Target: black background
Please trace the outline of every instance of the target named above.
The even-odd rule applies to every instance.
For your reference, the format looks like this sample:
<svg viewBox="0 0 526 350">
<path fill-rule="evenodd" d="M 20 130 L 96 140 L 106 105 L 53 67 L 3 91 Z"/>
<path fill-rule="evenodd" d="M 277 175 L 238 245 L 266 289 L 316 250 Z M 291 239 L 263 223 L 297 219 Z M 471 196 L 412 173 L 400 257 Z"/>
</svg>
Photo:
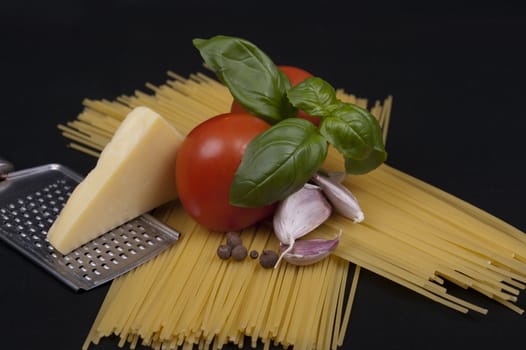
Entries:
<svg viewBox="0 0 526 350">
<path fill-rule="evenodd" d="M 526 16 L 520 4 L 500 1 L 487 4 L 458 1 L 453 4 L 354 2 L 295 3 L 289 2 L 261 2 L 148 1 L 97 1 L 3 2 L 0 6 L 0 154 L 14 162 L 18 169 L 54 162 L 62 163 L 84 174 L 95 164 L 94 158 L 66 148 L 66 142 L 55 126 L 73 119 L 82 109 L 82 98 L 109 99 L 144 88 L 145 82 L 164 83 L 167 69 L 185 75 L 203 70 L 200 57 L 191 44 L 191 38 L 224 34 L 241 36 L 257 44 L 277 63 L 300 66 L 348 91 L 372 100 L 394 95 L 394 102 L 387 146 L 389 153 L 388 164 L 444 189 L 500 217 L 522 230 L 526 231 L 523 137 L 526 126 L 525 101 L 525 52 Z M 360 282 L 344 349 L 445 349 L 468 348 L 489 349 L 523 345 L 526 319 L 483 297 L 451 287 L 452 291 L 490 309 L 488 316 L 463 315 L 445 308 L 373 274 L 364 271 Z M 86 293 L 75 294 L 0 241 L 0 349 L 79 349 L 106 293 L 108 285 Z M 94 349 L 115 349 L 117 342 L 110 338 Z M 523 297 L 518 305 L 526 307 Z"/>
</svg>

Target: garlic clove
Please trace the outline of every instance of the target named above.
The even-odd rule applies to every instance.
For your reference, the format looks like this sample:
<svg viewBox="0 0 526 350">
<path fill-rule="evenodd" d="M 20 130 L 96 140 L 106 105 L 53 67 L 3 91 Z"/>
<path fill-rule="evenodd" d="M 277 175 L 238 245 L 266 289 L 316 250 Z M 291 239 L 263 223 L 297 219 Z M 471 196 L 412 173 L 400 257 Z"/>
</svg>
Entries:
<svg viewBox="0 0 526 350">
<path fill-rule="evenodd" d="M 288 244 L 312 231 L 322 223 L 328 219 L 332 210 L 331 206 L 321 191 L 320 187 L 307 183 L 300 189 L 283 200 L 279 205 L 273 217 L 273 227 L 276 235 L 280 242 Z"/>
<path fill-rule="evenodd" d="M 318 185 L 334 207 L 335 211 L 344 216 L 352 220 L 356 223 L 362 222 L 364 219 L 364 214 L 356 198 L 349 189 L 339 182 L 339 177 L 333 176 L 324 176 L 319 173 L 315 173 L 311 180 Z"/>
<path fill-rule="evenodd" d="M 301 266 L 315 263 L 320 261 L 330 255 L 337 247 L 341 234 L 337 238 L 330 240 L 322 239 L 298 240 L 291 250 L 288 245 L 281 243 L 280 246 L 284 260 L 292 264 Z"/>
<path fill-rule="evenodd" d="M 312 231 L 320 225 L 330 217 L 332 210 L 331 206 L 321 191 L 320 187 L 307 183 L 299 190 L 285 198 L 278 206 L 273 218 L 273 224 L 274 232 L 281 243 L 287 244 L 289 250 L 292 249 L 296 240 Z M 275 265 L 278 266 L 284 253 Z"/>
</svg>

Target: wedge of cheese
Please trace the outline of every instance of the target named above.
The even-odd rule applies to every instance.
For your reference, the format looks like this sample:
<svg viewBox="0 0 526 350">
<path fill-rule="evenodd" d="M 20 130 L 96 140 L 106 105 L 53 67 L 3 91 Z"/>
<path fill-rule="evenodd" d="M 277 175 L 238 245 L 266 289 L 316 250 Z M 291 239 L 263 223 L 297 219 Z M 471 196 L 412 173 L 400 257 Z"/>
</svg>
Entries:
<svg viewBox="0 0 526 350">
<path fill-rule="evenodd" d="M 75 189 L 48 232 L 48 240 L 61 254 L 66 254 L 104 233 L 175 198 L 175 158 L 183 137 L 177 130 L 158 114 L 145 107 L 138 107 L 129 113 L 101 154 L 96 166 Z"/>
</svg>

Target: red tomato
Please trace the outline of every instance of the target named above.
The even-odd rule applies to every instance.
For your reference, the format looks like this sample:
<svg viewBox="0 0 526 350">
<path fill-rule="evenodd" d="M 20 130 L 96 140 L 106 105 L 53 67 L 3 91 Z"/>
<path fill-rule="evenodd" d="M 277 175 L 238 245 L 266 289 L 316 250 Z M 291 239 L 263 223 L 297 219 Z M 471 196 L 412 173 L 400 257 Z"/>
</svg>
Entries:
<svg viewBox="0 0 526 350">
<path fill-rule="evenodd" d="M 229 203 L 229 192 L 237 169 L 248 144 L 254 137 L 271 126 L 260 118 L 244 113 L 227 113 L 212 118 L 202 123 L 192 130 L 185 139 L 177 153 L 175 175 L 177 192 L 184 208 L 198 223 L 211 230 L 224 232 L 240 230 L 249 226 L 272 214 L 275 208 L 275 204 L 259 208 L 245 208 L 233 206 Z"/>
<path fill-rule="evenodd" d="M 306 79 L 314 76 L 306 71 L 302 69 L 296 67 L 290 66 L 277 66 L 290 80 L 291 86 L 294 86 L 302 82 Z M 319 117 L 313 117 L 304 112 L 300 110 L 297 114 L 297 117 L 305 119 L 310 121 L 317 126 L 319 125 Z M 231 112 L 246 112 L 246 110 L 238 103 L 234 100 L 231 106 Z"/>
<path fill-rule="evenodd" d="M 302 69 L 296 67 L 290 66 L 278 66 L 278 67 L 289 79 L 292 87 L 302 82 L 306 79 L 310 77 L 313 77 L 313 75 L 306 71 Z"/>
</svg>

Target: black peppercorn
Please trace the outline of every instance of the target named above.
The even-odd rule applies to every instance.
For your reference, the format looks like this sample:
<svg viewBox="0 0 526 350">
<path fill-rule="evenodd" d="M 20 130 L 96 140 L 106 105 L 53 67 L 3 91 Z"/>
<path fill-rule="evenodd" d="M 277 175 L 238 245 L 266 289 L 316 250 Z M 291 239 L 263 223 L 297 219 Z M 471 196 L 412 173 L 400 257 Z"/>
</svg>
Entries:
<svg viewBox="0 0 526 350">
<path fill-rule="evenodd" d="M 233 248 L 238 245 L 241 245 L 242 243 L 241 237 L 240 237 L 238 233 L 234 232 L 228 232 L 226 235 L 226 241 L 229 246 Z"/>
<path fill-rule="evenodd" d="M 217 255 L 222 259 L 226 259 L 230 258 L 232 250 L 230 246 L 225 244 L 223 244 L 219 246 L 217 250 Z"/>
<path fill-rule="evenodd" d="M 259 260 L 260 264 L 263 268 L 273 268 L 277 262 L 278 258 L 278 256 L 276 252 L 271 250 L 264 250 L 261 255 Z"/>
<path fill-rule="evenodd" d="M 239 261 L 243 260 L 247 257 L 248 253 L 246 247 L 245 247 L 242 245 L 236 245 L 233 249 L 232 247 L 232 252 L 231 254 L 233 259 L 237 261 Z"/>
</svg>

